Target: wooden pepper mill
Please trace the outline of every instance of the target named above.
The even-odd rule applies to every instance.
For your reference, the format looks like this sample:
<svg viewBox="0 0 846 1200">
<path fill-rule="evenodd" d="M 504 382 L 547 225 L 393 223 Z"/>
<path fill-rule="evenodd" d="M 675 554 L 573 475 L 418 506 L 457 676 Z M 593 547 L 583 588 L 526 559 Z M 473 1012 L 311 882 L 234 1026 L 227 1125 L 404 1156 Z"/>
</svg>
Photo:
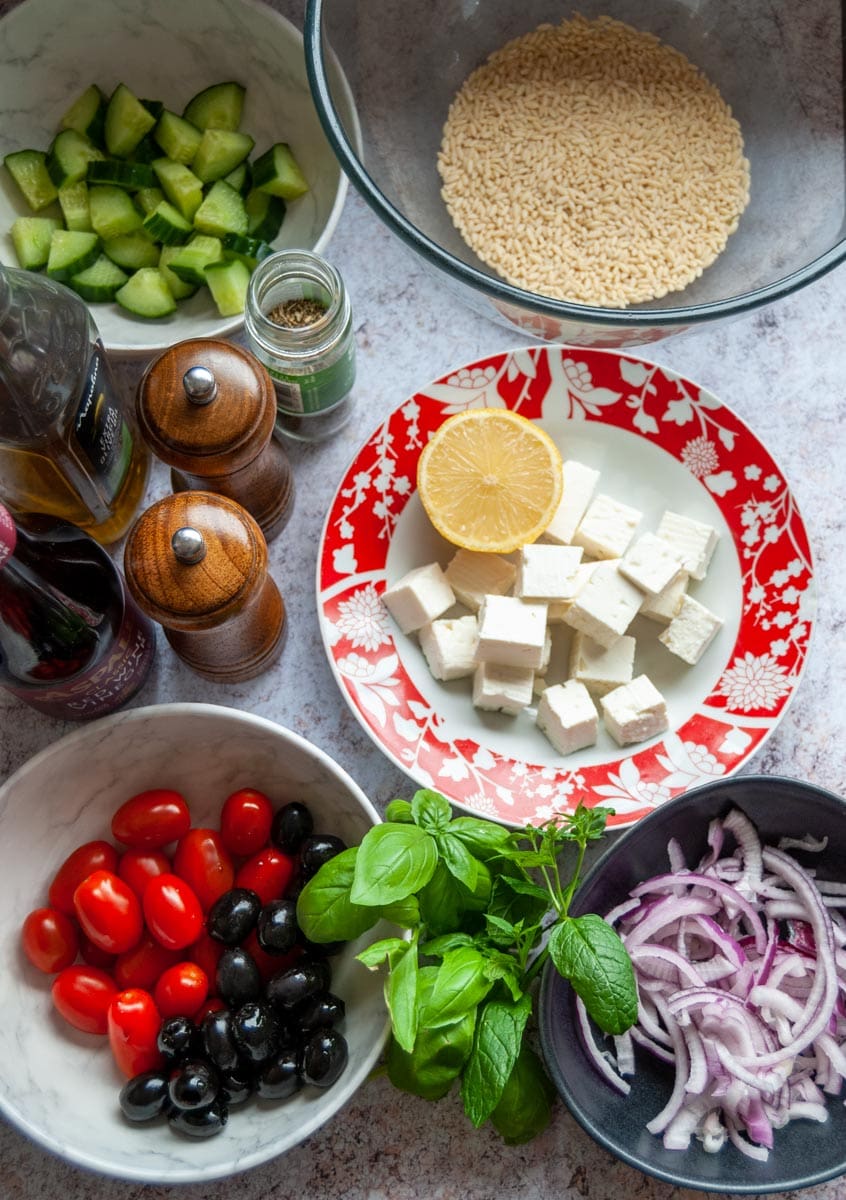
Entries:
<svg viewBox="0 0 846 1200">
<path fill-rule="evenodd" d="M 281 652 L 286 631 L 286 615 L 283 599 L 267 568 L 267 545 L 257 522 L 235 501 L 209 492 L 187 491 L 168 496 L 155 503 L 138 518 L 129 533 L 124 556 L 124 573 L 131 592 L 139 607 L 162 626 L 172 648 L 187 665 L 211 681 L 233 683 L 249 679 L 270 668 Z"/>
<path fill-rule="evenodd" d="M 171 467 L 171 482 L 174 492 L 195 489 L 218 493 L 238 502 L 255 518 L 269 542 L 281 531 L 290 516 L 293 500 L 293 474 L 284 448 L 272 437 L 276 418 L 276 394 L 268 372 L 252 354 L 239 346 L 216 339 L 190 339 L 171 346 L 149 365 L 139 384 L 136 401 L 140 427 L 153 452 Z"/>
</svg>

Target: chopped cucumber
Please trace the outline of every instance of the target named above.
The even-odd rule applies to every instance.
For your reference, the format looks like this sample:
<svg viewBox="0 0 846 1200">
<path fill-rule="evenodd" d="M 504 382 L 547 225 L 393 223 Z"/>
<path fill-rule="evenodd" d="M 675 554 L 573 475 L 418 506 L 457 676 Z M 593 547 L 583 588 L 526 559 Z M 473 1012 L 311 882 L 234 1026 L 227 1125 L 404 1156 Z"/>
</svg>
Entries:
<svg viewBox="0 0 846 1200">
<path fill-rule="evenodd" d="M 227 261 L 209 264 L 206 268 L 206 282 L 221 316 L 232 316 L 243 312 L 251 273 L 251 269 L 238 259 L 232 259 Z"/>
<path fill-rule="evenodd" d="M 195 95 L 188 103 L 183 112 L 183 117 L 202 130 L 213 128 L 234 131 L 239 129 L 243 108 L 245 90 L 244 86 L 234 81 L 229 81 L 210 86 Z"/>
<path fill-rule="evenodd" d="M 46 165 L 50 176 L 57 188 L 82 181 L 86 178 L 89 166 L 93 162 L 104 158 L 103 153 L 88 138 L 74 130 L 68 129 L 60 132 L 55 138 L 47 154 Z"/>
<path fill-rule="evenodd" d="M 253 187 L 288 200 L 294 199 L 308 192 L 308 184 L 292 153 L 289 145 L 285 143 L 277 143 L 256 159 L 253 165 Z"/>
<path fill-rule="evenodd" d="M 167 198 L 187 221 L 192 221 L 203 200 L 203 184 L 186 165 L 171 161 L 167 158 L 157 158 L 151 165 Z"/>
<path fill-rule="evenodd" d="M 156 122 L 156 117 L 149 111 L 126 85 L 121 82 L 112 94 L 107 107 L 105 119 L 105 142 L 108 153 L 114 157 L 126 157 L 136 148 L 143 137 L 152 129 Z"/>
<path fill-rule="evenodd" d="M 165 198 L 164 192 L 158 187 L 140 188 L 134 198 L 136 203 L 145 216 L 149 215 Z"/>
<path fill-rule="evenodd" d="M 247 234 L 248 220 L 243 198 L 236 190 L 222 180 L 218 180 L 214 182 L 194 215 L 194 226 L 199 232 L 219 237 L 226 233 Z"/>
<path fill-rule="evenodd" d="M 80 95 L 68 109 L 60 120 L 60 128 L 71 129 L 87 137 L 97 145 L 102 145 L 104 135 L 106 99 L 99 87 L 92 83 Z"/>
<path fill-rule="evenodd" d="M 237 234 L 227 233 L 222 237 L 222 244 L 228 256 L 240 259 L 252 271 L 259 262 L 273 252 L 273 248 L 269 243 L 257 238 Z"/>
<path fill-rule="evenodd" d="M 182 248 L 175 245 L 166 246 L 162 247 L 158 268 L 164 277 L 175 300 L 179 301 L 195 294 L 198 289 L 198 284 L 188 282 L 180 277 L 170 270 L 170 263 L 174 256 L 178 254 Z"/>
<path fill-rule="evenodd" d="M 31 210 L 38 211 L 56 200 L 58 191 L 50 176 L 46 166 L 46 153 L 31 149 L 25 149 L 7 154 L 4 158 L 4 164 L 20 190 Z"/>
<path fill-rule="evenodd" d="M 70 231 L 59 228 L 54 231 L 51 238 L 47 267 L 47 275 L 60 282 L 67 282 L 74 276 L 93 264 L 100 252 L 100 240 L 95 232 Z"/>
<path fill-rule="evenodd" d="M 212 263 L 222 260 L 223 250 L 221 240 L 215 237 L 197 235 L 187 244 L 178 248 L 178 252 L 169 259 L 167 267 L 183 281 L 193 285 L 203 285 L 206 281 L 205 270 Z"/>
<path fill-rule="evenodd" d="M 247 134 L 223 129 L 207 128 L 203 133 L 191 165 L 192 170 L 202 182 L 206 183 L 221 179 L 247 158 L 255 144 L 254 139 Z"/>
<path fill-rule="evenodd" d="M 270 242 L 277 237 L 287 210 L 285 201 L 280 197 L 256 190 L 250 190 L 245 199 L 245 206 L 248 216 L 248 235 Z"/>
<path fill-rule="evenodd" d="M 233 187 L 243 195 L 247 194 L 251 186 L 252 174 L 249 162 L 245 160 L 223 177 L 225 181 Z"/>
<path fill-rule="evenodd" d="M 157 99 L 152 99 L 142 98 L 140 102 L 153 116 L 156 122 L 159 120 L 165 110 L 165 106 L 163 102 Z"/>
<path fill-rule="evenodd" d="M 103 250 L 112 261 L 126 270 L 133 271 L 147 267 L 153 267 L 158 265 L 160 254 L 160 248 L 143 227 L 135 232 L 123 235 L 104 241 Z"/>
<path fill-rule="evenodd" d="M 202 131 L 186 119 L 169 110 L 165 109 L 158 121 L 153 136 L 166 157 L 174 161 L 187 165 L 191 163 L 202 139 Z"/>
<path fill-rule="evenodd" d="M 60 223 L 56 218 L 42 217 L 23 217 L 18 218 L 13 222 L 10 232 L 15 252 L 21 267 L 28 270 L 38 270 L 46 266 L 48 261 L 52 236 L 54 232 L 60 228 Z"/>
<path fill-rule="evenodd" d="M 66 228 L 70 230 L 92 231 L 87 184 L 81 181 L 73 184 L 67 184 L 59 188 L 58 197 Z"/>
<path fill-rule="evenodd" d="M 142 188 L 155 187 L 156 177 L 152 167 L 144 163 L 130 162 L 119 159 L 103 159 L 99 161 L 92 161 L 88 166 L 86 179 L 89 184 L 107 184 L 119 187 L 129 191 L 136 191 Z"/>
<path fill-rule="evenodd" d="M 92 228 L 104 241 L 133 232 L 142 226 L 142 218 L 131 198 L 122 188 L 106 185 L 97 185 L 89 188 L 89 204 Z"/>
<path fill-rule="evenodd" d="M 178 245 L 187 241 L 193 230 L 192 224 L 183 217 L 174 206 L 166 200 L 162 201 L 144 220 L 144 227 L 153 238 L 165 245 Z"/>
<path fill-rule="evenodd" d="M 147 134 L 140 141 L 130 156 L 130 161 L 147 164 L 151 165 L 154 160 L 160 156 L 161 152 L 159 145 L 155 140 L 152 134 Z"/>
<path fill-rule="evenodd" d="M 115 294 L 116 301 L 124 308 L 136 315 L 150 319 L 162 318 L 174 312 L 176 308 L 176 303 L 164 277 L 156 267 L 138 269 Z"/>
<path fill-rule="evenodd" d="M 124 271 L 102 253 L 87 269 L 71 277 L 69 284 L 82 298 L 90 302 L 108 302 L 114 300 L 117 290 L 127 282 L 128 277 Z"/>
</svg>

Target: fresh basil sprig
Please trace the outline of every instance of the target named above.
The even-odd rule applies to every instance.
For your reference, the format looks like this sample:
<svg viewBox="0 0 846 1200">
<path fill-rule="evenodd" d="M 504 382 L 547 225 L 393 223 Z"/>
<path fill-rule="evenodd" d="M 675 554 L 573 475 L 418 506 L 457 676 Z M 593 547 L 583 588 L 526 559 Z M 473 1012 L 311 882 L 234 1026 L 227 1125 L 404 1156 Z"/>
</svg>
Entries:
<svg viewBox="0 0 846 1200">
<path fill-rule="evenodd" d="M 394 1086 L 432 1101 L 441 1098 L 459 1080 L 465 1112 L 477 1128 L 489 1119 L 509 1145 L 530 1140 L 549 1123 L 554 1088 L 526 1038 L 533 1006 L 533 985 L 546 959 L 570 982 L 596 1023 L 608 1034 L 623 1033 L 637 1017 L 637 998 L 631 962 L 615 930 L 595 913 L 571 918 L 568 910 L 579 881 L 587 844 L 603 836 L 609 809 L 578 807 L 574 813 L 516 832 L 481 818 L 452 816 L 450 802 L 432 789 L 421 789 L 410 802 L 398 798 L 388 805 L 385 822 L 370 829 L 357 847 L 350 848 L 325 863 L 301 891 L 296 909 L 304 936 L 317 943 L 356 939 L 383 919 L 409 931 L 407 937 L 383 937 L 357 956 L 368 969 L 386 969 L 385 995 L 393 1030 L 385 1067 Z M 568 849 L 575 860 L 562 878 L 561 862 Z"/>
</svg>

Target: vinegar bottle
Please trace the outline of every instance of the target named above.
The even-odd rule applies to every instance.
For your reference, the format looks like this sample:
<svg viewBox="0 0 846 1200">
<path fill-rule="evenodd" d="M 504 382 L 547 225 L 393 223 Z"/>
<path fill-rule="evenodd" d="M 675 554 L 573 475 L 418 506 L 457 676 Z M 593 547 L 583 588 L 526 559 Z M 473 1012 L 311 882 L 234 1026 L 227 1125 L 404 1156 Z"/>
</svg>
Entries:
<svg viewBox="0 0 846 1200">
<path fill-rule="evenodd" d="M 99 335 L 85 303 L 75 293 L 45 277 L 0 265 L 0 499 L 16 511 L 48 513 L 72 522 L 106 545 L 116 540 L 127 530 L 144 492 L 150 455 L 136 428 L 133 408 L 118 395 Z"/>
<path fill-rule="evenodd" d="M 81 530 L 64 521 L 42 515 L 14 514 L 0 503 L 0 686 L 42 713 L 59 718 L 80 720 L 105 715 L 124 704 L 139 690 L 148 675 L 155 652 L 155 629 L 129 596 L 119 570 L 105 550 Z"/>
</svg>

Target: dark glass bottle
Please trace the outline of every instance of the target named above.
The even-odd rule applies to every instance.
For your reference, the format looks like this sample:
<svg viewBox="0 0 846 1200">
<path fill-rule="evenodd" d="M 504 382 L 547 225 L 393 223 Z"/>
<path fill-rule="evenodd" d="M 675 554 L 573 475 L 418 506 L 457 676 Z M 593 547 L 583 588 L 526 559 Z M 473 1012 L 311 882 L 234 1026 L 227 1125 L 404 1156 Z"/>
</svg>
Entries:
<svg viewBox="0 0 846 1200">
<path fill-rule="evenodd" d="M 101 547 L 83 531 L 65 521 L 41 515 L 15 514 L 0 504 L 0 686 L 42 713 L 67 720 L 82 720 L 108 714 L 130 699 L 144 683 L 152 664 L 155 648 L 155 630 L 128 594 L 118 567 Z"/>
</svg>

